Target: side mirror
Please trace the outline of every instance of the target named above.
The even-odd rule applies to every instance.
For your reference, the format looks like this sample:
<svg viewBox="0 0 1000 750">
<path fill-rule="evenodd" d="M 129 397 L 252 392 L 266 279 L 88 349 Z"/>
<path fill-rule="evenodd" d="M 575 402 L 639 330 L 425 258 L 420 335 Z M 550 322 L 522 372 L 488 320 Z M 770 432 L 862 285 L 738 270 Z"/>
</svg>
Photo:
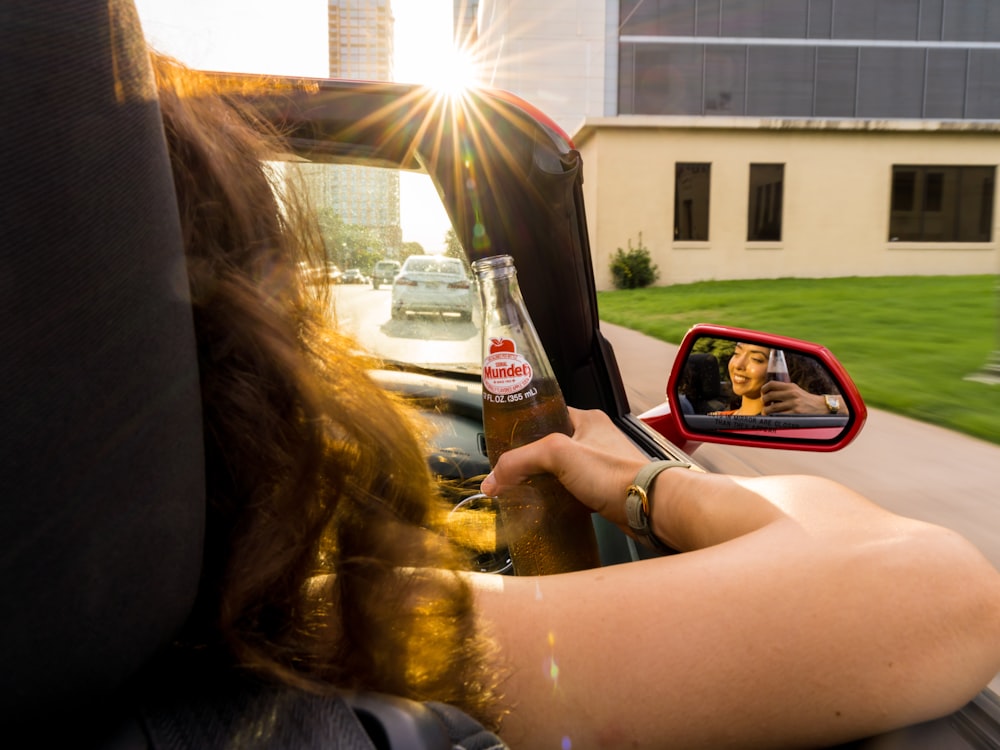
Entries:
<svg viewBox="0 0 1000 750">
<path fill-rule="evenodd" d="M 681 343 L 667 386 L 667 402 L 639 416 L 641 420 L 689 453 L 701 443 L 708 443 L 818 451 L 836 451 L 846 446 L 859 434 L 868 414 L 859 392 L 844 368 L 824 346 L 795 339 L 749 330 L 720 326 L 694 325 Z"/>
</svg>

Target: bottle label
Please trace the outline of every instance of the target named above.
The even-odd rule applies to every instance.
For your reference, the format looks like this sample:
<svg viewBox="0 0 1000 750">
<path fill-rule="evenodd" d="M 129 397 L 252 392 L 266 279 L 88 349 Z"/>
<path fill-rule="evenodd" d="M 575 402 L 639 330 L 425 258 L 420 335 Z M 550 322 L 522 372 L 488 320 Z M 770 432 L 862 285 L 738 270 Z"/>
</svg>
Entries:
<svg viewBox="0 0 1000 750">
<path fill-rule="evenodd" d="M 483 386 L 493 395 L 506 395 L 516 393 L 524 389 L 531 383 L 533 372 L 530 363 L 518 352 L 514 341 L 506 338 L 490 338 L 489 354 L 484 358 L 482 376 Z"/>
</svg>

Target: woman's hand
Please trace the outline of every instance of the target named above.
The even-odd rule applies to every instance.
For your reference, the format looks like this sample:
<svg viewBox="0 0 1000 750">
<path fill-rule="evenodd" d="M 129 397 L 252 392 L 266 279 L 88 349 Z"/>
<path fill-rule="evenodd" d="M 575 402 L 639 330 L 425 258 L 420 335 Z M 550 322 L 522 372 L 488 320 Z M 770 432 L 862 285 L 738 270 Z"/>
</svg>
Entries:
<svg viewBox="0 0 1000 750">
<path fill-rule="evenodd" d="M 830 413 L 823 395 L 809 393 L 794 383 L 772 381 L 764 384 L 761 391 L 764 415 L 789 414 L 825 415 Z"/>
<path fill-rule="evenodd" d="M 634 479 L 640 468 L 649 461 L 613 424 L 606 414 L 598 410 L 569 409 L 574 428 L 573 437 L 560 434 L 551 434 L 533 443 L 508 451 L 500 457 L 491 473 L 482 483 L 481 491 L 488 495 L 502 494 L 504 488 L 518 484 L 534 474 L 551 473 L 581 502 L 623 528 L 627 528 L 624 507 L 625 489 Z"/>
</svg>

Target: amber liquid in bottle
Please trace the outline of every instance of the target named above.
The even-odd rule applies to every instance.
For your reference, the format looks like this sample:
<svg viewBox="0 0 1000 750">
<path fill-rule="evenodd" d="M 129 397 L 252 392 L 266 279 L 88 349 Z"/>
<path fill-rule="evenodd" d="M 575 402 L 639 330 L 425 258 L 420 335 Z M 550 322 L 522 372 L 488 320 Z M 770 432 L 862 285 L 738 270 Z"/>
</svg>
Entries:
<svg viewBox="0 0 1000 750">
<path fill-rule="evenodd" d="M 487 453 L 492 466 L 504 452 L 555 432 L 571 435 L 573 431 L 565 401 L 529 317 L 518 287 L 512 260 L 507 256 L 495 256 L 474 263 L 483 302 L 483 416 Z M 516 575 L 542 575 L 599 567 L 600 559 L 590 510 L 579 502 L 552 475 L 538 475 L 516 488 L 505 489 L 498 501 L 503 536 L 506 540 Z"/>
</svg>

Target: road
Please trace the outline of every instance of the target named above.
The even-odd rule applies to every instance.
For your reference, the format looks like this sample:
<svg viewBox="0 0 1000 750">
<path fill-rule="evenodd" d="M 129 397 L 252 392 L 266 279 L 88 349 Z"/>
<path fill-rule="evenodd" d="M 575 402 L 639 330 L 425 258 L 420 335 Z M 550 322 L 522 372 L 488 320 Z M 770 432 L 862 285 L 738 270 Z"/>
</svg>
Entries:
<svg viewBox="0 0 1000 750">
<path fill-rule="evenodd" d="M 1000 446 L 882 411 L 870 409 L 868 422 L 855 442 L 836 454 L 709 445 L 703 445 L 694 452 L 694 458 L 710 469 L 737 474 L 772 474 L 805 473 L 834 478 L 897 514 L 926 520 L 955 530 L 973 542 L 1000 570 Z M 664 401 L 665 385 L 677 348 L 639 333 L 603 322 L 600 328 L 614 348 L 633 413 L 637 414 Z M 984 389 L 1000 387 L 983 384 Z"/>
<path fill-rule="evenodd" d="M 356 338 L 370 351 L 385 359 L 432 365 L 470 364 L 476 369 L 481 361 L 481 334 L 475 322 L 463 322 L 453 317 L 445 319 L 438 315 L 412 316 L 407 320 L 392 320 L 390 312 L 392 285 L 382 285 L 377 291 L 369 284 L 359 285 L 338 285 L 334 287 L 333 305 L 338 327 Z M 477 320 L 479 316 L 476 310 L 472 320 Z"/>
</svg>

